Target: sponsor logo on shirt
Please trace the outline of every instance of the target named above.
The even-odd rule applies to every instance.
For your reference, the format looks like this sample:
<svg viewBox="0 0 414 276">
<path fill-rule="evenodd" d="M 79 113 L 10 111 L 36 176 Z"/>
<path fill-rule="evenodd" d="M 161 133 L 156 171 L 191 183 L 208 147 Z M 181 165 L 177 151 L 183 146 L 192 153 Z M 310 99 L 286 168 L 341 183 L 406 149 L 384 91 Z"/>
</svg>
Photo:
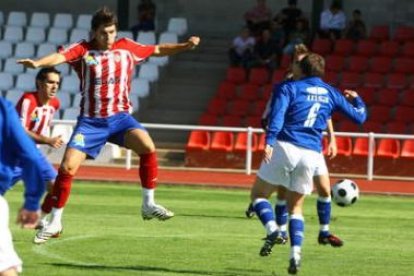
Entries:
<svg viewBox="0 0 414 276">
<path fill-rule="evenodd" d="M 315 102 L 319 102 L 328 103 L 329 101 L 329 99 L 326 95 L 328 94 L 328 90 L 322 87 L 309 87 L 305 89 L 308 94 L 307 99 L 309 101 Z"/>
<path fill-rule="evenodd" d="M 111 77 L 107 79 L 97 78 L 94 79 L 94 84 L 97 85 L 102 85 L 115 84 L 119 84 L 121 81 L 120 77 Z"/>
<path fill-rule="evenodd" d="M 74 137 L 73 141 L 75 146 L 85 147 L 84 135 L 80 133 L 77 133 Z"/>
</svg>

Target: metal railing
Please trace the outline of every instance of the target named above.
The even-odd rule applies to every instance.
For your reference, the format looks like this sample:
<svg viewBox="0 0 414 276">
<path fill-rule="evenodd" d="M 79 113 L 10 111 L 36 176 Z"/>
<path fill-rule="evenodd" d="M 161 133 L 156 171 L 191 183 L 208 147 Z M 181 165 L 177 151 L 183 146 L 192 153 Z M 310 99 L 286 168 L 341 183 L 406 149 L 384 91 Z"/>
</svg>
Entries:
<svg viewBox="0 0 414 276">
<path fill-rule="evenodd" d="M 263 129 L 259 128 L 245 127 L 222 127 L 210 126 L 188 125 L 166 124 L 142 123 L 143 127 L 150 129 L 173 130 L 191 131 L 195 130 L 214 131 L 237 132 L 247 132 L 247 145 L 245 167 L 245 173 L 249 176 L 252 172 L 252 140 L 253 133 L 264 133 Z M 388 134 L 368 132 L 370 133 L 343 132 L 334 132 L 337 137 L 343 136 L 356 138 L 357 137 L 363 137 L 368 138 L 369 143 L 368 145 L 367 168 L 366 176 L 367 180 L 372 180 L 374 175 L 374 171 L 375 139 L 387 138 L 398 139 L 414 139 L 414 135 Z M 127 150 L 126 159 L 126 164 L 125 162 L 126 169 L 131 169 L 132 155 L 131 150 Z M 53 124 L 75 125 L 76 121 L 72 120 L 54 120 Z"/>
</svg>

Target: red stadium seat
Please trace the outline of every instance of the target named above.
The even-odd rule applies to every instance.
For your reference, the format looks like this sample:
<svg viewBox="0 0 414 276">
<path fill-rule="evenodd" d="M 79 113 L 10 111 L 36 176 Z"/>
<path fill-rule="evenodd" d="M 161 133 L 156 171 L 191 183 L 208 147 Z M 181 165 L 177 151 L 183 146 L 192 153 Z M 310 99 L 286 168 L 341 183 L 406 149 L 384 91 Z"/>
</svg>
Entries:
<svg viewBox="0 0 414 276">
<path fill-rule="evenodd" d="M 406 57 L 404 58 L 398 58 L 394 60 L 394 66 L 393 70 L 395 73 L 412 74 L 414 73 L 414 59 L 411 59 Z"/>
<path fill-rule="evenodd" d="M 257 128 L 261 128 L 261 116 L 249 116 L 245 118 L 245 126 L 247 127 L 251 126 L 249 127 Z"/>
<path fill-rule="evenodd" d="M 380 105 L 393 107 L 393 106 L 397 105 L 397 104 L 399 100 L 399 91 L 395 89 L 385 88 L 378 90 L 377 93 L 378 94 L 376 104 Z"/>
<path fill-rule="evenodd" d="M 197 131 L 191 131 L 186 147 L 186 150 L 208 150 L 210 147 L 210 138 L 211 140 L 210 133 L 207 131 L 201 131 L 195 130 Z"/>
<path fill-rule="evenodd" d="M 241 84 L 246 82 L 246 71 L 244 68 L 240 67 L 230 67 L 227 69 L 226 76 L 226 80 L 235 84 Z"/>
<path fill-rule="evenodd" d="M 348 61 L 348 71 L 358 73 L 365 72 L 368 68 L 369 63 L 367 57 L 357 56 L 352 56 Z"/>
<path fill-rule="evenodd" d="M 394 121 L 397 122 L 410 123 L 414 122 L 414 107 L 398 106 L 397 107 L 395 111 Z"/>
<path fill-rule="evenodd" d="M 403 89 L 407 87 L 408 86 L 408 82 L 407 78 L 405 74 L 397 73 L 391 73 L 393 74 L 389 74 L 387 78 L 387 85 L 385 85 L 389 88 L 396 89 Z"/>
<path fill-rule="evenodd" d="M 333 86 L 337 86 L 338 82 L 338 72 L 331 71 L 327 71 L 324 76 L 323 78 L 325 82 Z"/>
<path fill-rule="evenodd" d="M 356 90 L 361 98 L 364 100 L 365 104 L 369 106 L 370 105 L 374 104 L 376 101 L 376 89 L 371 87 L 360 87 L 356 89 Z"/>
<path fill-rule="evenodd" d="M 278 83 L 283 81 L 286 77 L 286 70 L 280 69 L 273 71 L 271 82 L 274 83 Z"/>
<path fill-rule="evenodd" d="M 401 97 L 401 101 L 400 105 L 403 106 L 414 107 L 414 89 L 408 89 L 404 91 Z"/>
<path fill-rule="evenodd" d="M 343 56 L 333 55 L 329 55 L 331 56 L 327 56 L 325 60 L 326 61 L 325 70 L 328 71 L 340 72 L 345 66 L 345 57 Z"/>
<path fill-rule="evenodd" d="M 352 54 L 354 50 L 355 43 L 351 40 L 345 39 L 339 39 L 335 42 L 333 54 L 337 55 L 348 56 Z"/>
<path fill-rule="evenodd" d="M 407 124 L 406 124 L 402 122 L 391 122 L 386 125 L 386 127 L 387 133 L 394 134 L 405 134 L 407 131 Z"/>
<path fill-rule="evenodd" d="M 268 84 L 264 86 L 263 87 L 261 95 L 261 99 L 263 100 L 267 100 L 266 101 L 270 98 L 270 94 L 271 95 L 273 90 L 274 84 Z"/>
<path fill-rule="evenodd" d="M 378 42 L 382 41 L 389 40 L 390 37 L 389 32 L 389 27 L 387 26 L 373 26 L 370 33 L 369 38 L 371 40 L 377 41 Z"/>
<path fill-rule="evenodd" d="M 261 116 L 263 113 L 266 107 L 267 103 L 267 101 L 262 100 L 260 101 L 255 101 L 250 104 L 250 106 L 248 114 L 254 116 Z"/>
<path fill-rule="evenodd" d="M 392 65 L 392 59 L 389 57 L 375 57 L 371 59 L 370 67 L 369 68 L 369 72 L 378 73 L 388 73 L 391 71 Z"/>
<path fill-rule="evenodd" d="M 199 119 L 198 122 L 199 125 L 203 125 L 212 126 L 217 125 L 218 119 L 217 115 L 214 115 L 206 113 L 204 114 L 202 114 Z"/>
<path fill-rule="evenodd" d="M 398 42 L 402 42 L 402 43 L 414 40 L 414 27 L 406 26 L 398 26 L 395 30 L 393 40 L 397 41 Z"/>
<path fill-rule="evenodd" d="M 340 136 L 336 137 L 337 150 L 337 154 L 340 155 L 350 156 L 352 153 L 352 139 L 349 137 L 345 137 Z"/>
<path fill-rule="evenodd" d="M 341 80 L 340 82 L 341 86 L 343 86 L 347 88 L 352 88 L 352 89 L 356 88 L 360 86 L 361 82 L 360 74 L 355 73 L 351 72 L 343 72 L 341 76 Z"/>
<path fill-rule="evenodd" d="M 363 80 L 364 86 L 364 87 L 371 88 L 380 88 L 384 86 L 385 81 L 385 77 L 383 74 L 377 73 L 366 73 L 364 76 L 364 82 Z"/>
<path fill-rule="evenodd" d="M 339 130 L 342 132 L 360 132 L 360 126 L 348 120 L 344 121 L 343 120 L 340 124 Z"/>
<path fill-rule="evenodd" d="M 311 46 L 312 51 L 321 55 L 327 55 L 331 53 L 332 49 L 332 44 L 331 40 L 327 39 L 314 39 L 312 43 L 312 48 Z"/>
<path fill-rule="evenodd" d="M 222 81 L 224 82 L 221 82 L 218 88 L 216 95 L 217 98 L 228 99 L 226 100 L 234 99 L 236 96 L 237 92 L 237 88 L 235 84 L 227 81 Z"/>
<path fill-rule="evenodd" d="M 369 139 L 364 137 L 359 137 L 355 139 L 353 150 L 353 155 L 366 156 L 368 156 L 369 150 Z M 376 153 L 374 149 L 373 155 L 375 156 Z"/>
<path fill-rule="evenodd" d="M 245 132 L 240 132 L 239 134 L 238 132 L 236 139 L 234 149 L 235 152 L 246 152 L 247 150 L 247 144 L 248 134 Z M 258 145 L 258 139 L 257 134 L 253 133 L 252 134 L 252 148 L 251 146 L 252 152 L 253 152 L 257 151 Z"/>
<path fill-rule="evenodd" d="M 280 68 L 286 69 L 289 68 L 292 62 L 292 60 L 291 55 L 283 54 L 280 63 Z"/>
<path fill-rule="evenodd" d="M 400 155 L 400 141 L 397 139 L 380 139 L 379 141 L 377 150 L 376 155 L 379 156 L 385 157 L 398 158 Z"/>
<path fill-rule="evenodd" d="M 401 53 L 403 57 L 405 57 L 414 58 L 414 41 L 410 41 L 405 43 L 404 44 L 402 48 L 402 52 Z"/>
<path fill-rule="evenodd" d="M 258 147 L 258 151 L 263 151 L 265 148 L 266 143 L 265 139 L 266 135 L 267 134 L 263 133 L 261 134 L 260 134 L 259 138 Z"/>
<path fill-rule="evenodd" d="M 397 56 L 400 50 L 400 46 L 398 42 L 394 41 L 383 41 L 380 46 L 378 52 L 379 56 L 393 57 Z"/>
<path fill-rule="evenodd" d="M 240 86 L 239 98 L 245 100 L 256 100 L 260 98 L 261 96 L 259 92 L 259 86 L 255 84 L 248 83 Z"/>
<path fill-rule="evenodd" d="M 236 100 L 232 102 L 230 102 L 228 103 L 227 110 L 227 114 L 232 115 L 239 116 L 243 116 L 247 114 L 248 112 L 250 102 L 245 100 Z"/>
<path fill-rule="evenodd" d="M 414 159 L 414 140 L 405 140 L 403 143 L 401 153 L 401 157 L 412 158 Z"/>
<path fill-rule="evenodd" d="M 380 123 L 384 123 L 390 121 L 391 116 L 390 115 L 390 107 L 386 106 L 373 106 L 369 108 L 369 112 L 368 119 L 371 121 L 375 121 Z"/>
<path fill-rule="evenodd" d="M 225 113 L 226 111 L 227 100 L 215 98 L 210 101 L 208 106 L 207 107 L 207 112 L 208 114 L 217 115 L 221 115 Z"/>
<path fill-rule="evenodd" d="M 383 123 L 378 122 L 374 121 L 367 121 L 369 122 L 365 122 L 362 126 L 364 132 L 370 132 L 379 133 L 383 133 Z"/>
<path fill-rule="evenodd" d="M 355 54 L 359 56 L 370 57 L 375 56 L 377 52 L 377 43 L 373 41 L 367 40 L 361 40 L 363 41 L 359 41 L 357 45 Z"/>
<path fill-rule="evenodd" d="M 216 151 L 223 151 L 230 152 L 233 150 L 234 144 L 234 134 L 231 132 L 227 132 L 217 131 L 219 132 L 214 132 L 213 135 L 211 144 L 210 149 Z"/>
<path fill-rule="evenodd" d="M 269 80 L 269 72 L 267 68 L 253 68 L 250 70 L 249 79 L 249 83 L 256 85 L 262 85 L 266 84 Z"/>
<path fill-rule="evenodd" d="M 242 119 L 240 116 L 232 115 L 226 115 L 221 118 L 221 124 L 222 126 L 235 127 L 241 127 L 242 125 Z"/>
</svg>

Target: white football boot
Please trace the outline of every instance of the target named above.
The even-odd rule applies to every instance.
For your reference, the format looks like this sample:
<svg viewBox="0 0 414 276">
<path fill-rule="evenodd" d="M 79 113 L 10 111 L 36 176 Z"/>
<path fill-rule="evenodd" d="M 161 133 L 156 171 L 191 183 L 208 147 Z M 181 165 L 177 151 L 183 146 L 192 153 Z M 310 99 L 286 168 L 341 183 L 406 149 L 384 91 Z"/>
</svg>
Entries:
<svg viewBox="0 0 414 276">
<path fill-rule="evenodd" d="M 36 244 L 40 244 L 44 243 L 51 238 L 57 238 L 62 234 L 63 230 L 63 228 L 61 224 L 48 224 L 45 226 L 37 232 L 34 238 L 33 242 Z"/>
<path fill-rule="evenodd" d="M 151 220 L 152 218 L 156 218 L 163 221 L 163 220 L 167 220 L 173 217 L 174 217 L 174 213 L 160 205 L 155 204 L 153 205 L 142 205 L 141 214 L 143 219 L 146 220 Z"/>
</svg>

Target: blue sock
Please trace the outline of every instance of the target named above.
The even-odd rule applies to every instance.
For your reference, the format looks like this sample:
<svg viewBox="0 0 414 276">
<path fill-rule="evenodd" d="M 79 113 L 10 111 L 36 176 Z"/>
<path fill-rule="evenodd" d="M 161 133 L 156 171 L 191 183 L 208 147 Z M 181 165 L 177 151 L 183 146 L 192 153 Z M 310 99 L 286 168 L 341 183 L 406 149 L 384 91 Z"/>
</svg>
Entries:
<svg viewBox="0 0 414 276">
<path fill-rule="evenodd" d="M 253 205 L 257 216 L 265 227 L 268 235 L 275 231 L 276 231 L 276 225 L 275 218 L 272 206 L 268 200 L 266 199 L 259 198 L 254 201 Z"/>
<path fill-rule="evenodd" d="M 290 240 L 291 246 L 301 247 L 303 241 L 304 235 L 304 219 L 302 215 L 296 214 L 292 214 L 289 223 L 289 230 Z"/>
<path fill-rule="evenodd" d="M 317 211 L 319 219 L 320 229 L 320 234 L 324 236 L 330 235 L 329 234 L 329 227 L 331 215 L 331 201 L 330 197 L 325 198 L 319 197 L 317 201 Z"/>
<path fill-rule="evenodd" d="M 286 202 L 285 200 L 278 200 L 275 206 L 275 208 L 276 222 L 279 228 L 282 235 L 285 236 L 286 236 L 286 228 L 288 220 L 288 214 Z"/>
</svg>

